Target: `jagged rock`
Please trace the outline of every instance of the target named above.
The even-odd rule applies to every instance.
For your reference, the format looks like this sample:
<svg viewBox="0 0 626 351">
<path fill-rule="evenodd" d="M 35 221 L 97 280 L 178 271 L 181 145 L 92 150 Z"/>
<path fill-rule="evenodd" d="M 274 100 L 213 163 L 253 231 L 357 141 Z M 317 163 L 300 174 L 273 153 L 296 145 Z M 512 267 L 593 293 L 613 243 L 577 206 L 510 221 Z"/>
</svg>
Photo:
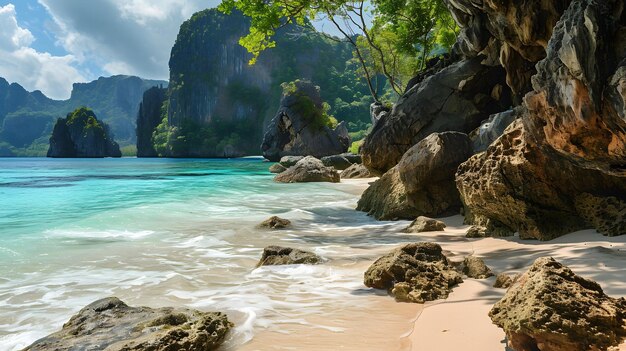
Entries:
<svg viewBox="0 0 626 351">
<path fill-rule="evenodd" d="M 322 258 L 313 253 L 297 249 L 277 246 L 267 246 L 263 252 L 262 257 L 256 267 L 274 265 L 308 264 L 317 264 L 322 262 Z"/>
<path fill-rule="evenodd" d="M 489 233 L 486 227 L 474 225 L 470 227 L 466 233 L 466 237 L 469 238 L 484 238 L 489 236 Z"/>
<path fill-rule="evenodd" d="M 331 182 L 335 183 L 340 182 L 340 176 L 334 168 L 324 166 L 322 162 L 314 157 L 310 156 L 307 156 L 285 171 L 277 175 L 274 179 L 277 182 L 287 183 L 308 182 Z"/>
<path fill-rule="evenodd" d="M 108 127 L 105 123 L 99 121 L 93 111 L 84 107 L 82 107 L 68 114 L 66 118 L 59 118 L 56 123 L 50 141 L 50 147 L 46 156 L 56 158 L 91 158 L 114 157 L 121 157 L 119 146 L 113 139 Z"/>
<path fill-rule="evenodd" d="M 455 63 L 420 82 L 405 93 L 393 107 L 392 111 L 380 119 L 366 139 L 361 149 L 364 164 L 375 174 L 382 174 L 397 164 L 407 150 L 431 134 L 438 132 L 455 131 L 469 133 L 481 125 L 479 124 L 491 115 L 509 108 L 510 104 L 509 96 L 504 79 L 504 70 L 500 67 L 488 67 L 481 64 L 480 57 Z M 493 89 L 502 91 L 496 101 L 492 96 Z"/>
<path fill-rule="evenodd" d="M 364 193 L 356 209 L 367 212 L 379 219 L 393 219 L 397 218 L 412 219 L 418 216 L 436 216 L 457 213 L 462 204 L 454 180 L 454 176 L 458 166 L 470 157 L 472 149 L 469 137 L 463 133 L 453 132 L 431 134 L 411 148 L 404 155 L 398 165 L 388 172 Z"/>
<path fill-rule="evenodd" d="M 281 229 L 289 227 L 291 225 L 291 221 L 276 216 L 272 216 L 258 225 L 259 228 L 274 229 Z"/>
<path fill-rule="evenodd" d="M 304 156 L 284 156 L 280 159 L 279 163 L 286 168 L 289 168 L 295 165 L 296 163 L 304 158 Z"/>
<path fill-rule="evenodd" d="M 162 106 L 167 97 L 166 94 L 168 89 L 155 86 L 144 92 L 142 102 L 140 103 L 139 110 L 137 117 L 137 126 L 136 130 L 137 136 L 137 157 L 157 157 L 158 155 L 155 149 L 154 149 L 152 137 L 157 126 L 161 123 L 163 118 L 162 113 Z"/>
<path fill-rule="evenodd" d="M 28 346 L 25 350 L 30 351 L 75 350 L 105 350 L 109 351 L 140 350 L 216 350 L 224 340 L 225 336 L 233 326 L 228 320 L 226 315 L 218 312 L 204 312 L 183 308 L 174 308 L 168 307 L 156 309 L 145 307 L 130 307 L 115 297 L 111 297 L 99 300 L 85 307 L 64 324 L 62 330 L 45 337 Z"/>
<path fill-rule="evenodd" d="M 293 83 L 283 84 L 283 94 L 278 111 L 268 127 L 261 146 L 263 156 L 271 161 L 277 161 L 282 157 L 288 155 L 310 155 L 317 158 L 346 152 L 351 143 L 345 123 L 340 123 L 333 130 L 327 122 L 328 117 L 324 109 L 319 88 L 308 81 L 297 80 Z"/>
<path fill-rule="evenodd" d="M 508 289 L 513 283 L 513 279 L 508 275 L 503 273 L 499 273 L 496 277 L 493 287 L 496 288 Z"/>
<path fill-rule="evenodd" d="M 409 233 L 417 233 L 439 231 L 443 231 L 446 226 L 444 222 L 434 219 L 422 216 L 418 216 L 406 229 L 405 227 L 404 232 Z"/>
<path fill-rule="evenodd" d="M 479 279 L 485 279 L 494 275 L 492 272 L 486 265 L 482 259 L 478 257 L 471 255 L 473 256 L 467 256 L 464 260 L 462 265 L 463 267 L 463 273 L 470 278 Z"/>
<path fill-rule="evenodd" d="M 462 282 L 461 276 L 449 263 L 438 244 L 422 242 L 409 244 L 395 250 L 375 261 L 364 274 L 364 284 L 369 287 L 388 290 L 398 301 L 421 303 L 434 300 L 447 298 L 453 287 Z"/>
<path fill-rule="evenodd" d="M 283 166 L 283 165 L 279 163 L 276 163 L 269 167 L 269 171 L 272 173 L 277 173 L 275 174 L 281 173 L 287 170 L 287 168 Z"/>
<path fill-rule="evenodd" d="M 626 202 L 615 197 L 600 197 L 594 196 L 588 193 L 583 193 L 576 197 L 575 202 L 576 209 L 583 219 L 592 224 L 597 231 L 605 235 L 611 236 L 626 235 Z"/>
<path fill-rule="evenodd" d="M 360 156 L 347 153 L 347 154 L 334 155 L 322 157 L 321 160 L 324 165 L 328 167 L 332 167 L 338 170 L 344 170 L 356 163 L 360 165 Z"/>
<path fill-rule="evenodd" d="M 502 135 L 507 127 L 517 118 L 520 111 L 513 110 L 509 110 L 491 116 L 487 121 L 483 122 L 479 128 L 472 132 L 470 136 L 473 146 L 473 152 L 477 153 L 485 151 L 494 141 Z"/>
<path fill-rule="evenodd" d="M 382 117 L 390 112 L 390 108 L 386 106 L 379 102 L 375 102 L 370 105 L 370 115 L 372 126 L 376 124 Z"/>
<path fill-rule="evenodd" d="M 355 163 L 340 173 L 340 178 L 345 179 L 368 178 L 372 177 L 371 173 L 369 171 L 364 165 Z"/>
<path fill-rule="evenodd" d="M 516 351 L 536 351 L 607 350 L 607 348 L 618 345 L 626 334 L 625 324 L 626 312 L 626 302 L 623 298 L 617 299 L 607 296 L 596 282 L 578 276 L 569 269 L 551 258 L 539 258 L 533 264 L 509 289 L 503 298 L 495 304 L 489 314 L 493 322 L 505 331 L 509 346 Z"/>
</svg>

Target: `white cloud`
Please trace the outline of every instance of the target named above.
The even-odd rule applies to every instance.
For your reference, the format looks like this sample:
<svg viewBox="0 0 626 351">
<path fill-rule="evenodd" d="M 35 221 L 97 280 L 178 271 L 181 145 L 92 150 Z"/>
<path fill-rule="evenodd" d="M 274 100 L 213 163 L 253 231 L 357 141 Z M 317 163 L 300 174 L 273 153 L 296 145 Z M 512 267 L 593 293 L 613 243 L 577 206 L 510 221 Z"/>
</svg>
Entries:
<svg viewBox="0 0 626 351">
<path fill-rule="evenodd" d="M 49 97 L 57 99 L 64 99 L 69 97 L 71 91 L 72 83 L 86 80 L 75 67 L 76 60 L 72 55 L 60 56 L 54 56 L 46 52 L 38 52 L 30 46 L 35 39 L 30 31 L 18 25 L 14 4 L 9 4 L 0 8 L 0 49 L 0 76 L 5 78 L 9 81 L 17 82 L 29 90 L 40 90 Z"/>
</svg>

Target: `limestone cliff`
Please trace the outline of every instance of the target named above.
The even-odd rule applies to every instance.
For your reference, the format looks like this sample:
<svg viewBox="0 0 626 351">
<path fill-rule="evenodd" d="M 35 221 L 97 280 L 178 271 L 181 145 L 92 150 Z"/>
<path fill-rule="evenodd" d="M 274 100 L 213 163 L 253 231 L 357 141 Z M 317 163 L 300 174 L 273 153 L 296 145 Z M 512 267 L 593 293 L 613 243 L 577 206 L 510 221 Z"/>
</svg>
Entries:
<svg viewBox="0 0 626 351">
<path fill-rule="evenodd" d="M 142 102 L 140 103 L 139 110 L 137 117 L 137 157 L 157 157 L 158 155 L 154 148 L 152 139 L 155 129 L 162 121 L 162 112 L 163 104 L 166 99 L 166 94 L 167 90 L 161 86 L 159 87 L 154 87 L 144 92 Z"/>
</svg>

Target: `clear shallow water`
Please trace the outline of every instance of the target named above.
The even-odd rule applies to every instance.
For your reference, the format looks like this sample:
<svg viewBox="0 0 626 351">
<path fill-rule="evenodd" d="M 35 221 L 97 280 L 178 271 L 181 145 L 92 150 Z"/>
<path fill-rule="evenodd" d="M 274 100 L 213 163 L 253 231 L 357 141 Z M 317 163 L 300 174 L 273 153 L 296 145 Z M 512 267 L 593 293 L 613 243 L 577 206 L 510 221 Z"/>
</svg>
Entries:
<svg viewBox="0 0 626 351">
<path fill-rule="evenodd" d="M 404 349 L 399 336 L 408 333 L 417 308 L 396 304 L 390 298 L 362 287 L 362 273 L 380 253 L 410 238 L 396 233 L 403 224 L 378 223 L 353 209 L 363 186 L 352 181 L 339 184 L 276 184 L 267 170 L 268 164 L 258 159 L 219 160 L 151 159 L 101 159 L 97 160 L 13 159 L 0 159 L 0 350 L 17 350 L 56 330 L 83 306 L 99 298 L 115 295 L 130 304 L 154 306 L 182 305 L 203 310 L 224 310 L 237 325 L 223 349 L 230 350 L 261 349 L 288 350 L 295 346 L 288 341 L 297 338 L 302 343 L 301 333 L 315 333 L 318 339 L 296 349 L 318 349 L 326 344 L 349 350 Z M 316 266 L 291 266 L 254 269 L 263 247 L 272 244 L 289 245 L 312 250 L 328 259 L 327 264 Z M 276 232 L 256 230 L 255 225 L 274 213 L 295 221 L 293 229 Z M 380 329 L 380 323 L 393 330 L 393 336 Z M 369 339 L 354 340 L 368 334 Z"/>
</svg>

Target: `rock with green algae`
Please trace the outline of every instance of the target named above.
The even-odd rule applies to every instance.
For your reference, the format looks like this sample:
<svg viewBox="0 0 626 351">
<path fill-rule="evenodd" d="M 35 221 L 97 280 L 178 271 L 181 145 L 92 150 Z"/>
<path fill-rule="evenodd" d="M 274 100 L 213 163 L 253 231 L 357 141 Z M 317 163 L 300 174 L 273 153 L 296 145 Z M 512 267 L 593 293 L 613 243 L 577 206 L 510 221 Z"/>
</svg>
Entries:
<svg viewBox="0 0 626 351">
<path fill-rule="evenodd" d="M 596 282 L 581 277 L 575 274 L 567 267 L 551 258 L 545 257 L 536 260 L 527 272 L 516 280 L 501 300 L 494 305 L 489 314 L 493 322 L 505 331 L 509 346 L 516 351 L 563 351 L 606 350 L 621 343 L 626 333 L 626 300 L 609 297 Z"/>
<path fill-rule="evenodd" d="M 233 326 L 225 314 L 217 312 L 204 312 L 183 308 L 174 308 L 168 307 L 155 309 L 146 307 L 130 307 L 114 296 L 96 301 L 82 309 L 67 322 L 60 331 L 47 336 L 27 347 L 24 351 L 83 350 L 130 351 L 208 350 L 216 350 L 223 342 L 228 332 Z"/>
<path fill-rule="evenodd" d="M 375 261 L 364 274 L 364 284 L 369 287 L 380 289 L 386 289 L 398 301 L 420 303 L 447 298 L 453 287 L 463 281 L 461 276 L 454 268 L 443 254 L 440 246 L 436 243 L 423 242 L 408 244 L 391 252 Z"/>
</svg>

